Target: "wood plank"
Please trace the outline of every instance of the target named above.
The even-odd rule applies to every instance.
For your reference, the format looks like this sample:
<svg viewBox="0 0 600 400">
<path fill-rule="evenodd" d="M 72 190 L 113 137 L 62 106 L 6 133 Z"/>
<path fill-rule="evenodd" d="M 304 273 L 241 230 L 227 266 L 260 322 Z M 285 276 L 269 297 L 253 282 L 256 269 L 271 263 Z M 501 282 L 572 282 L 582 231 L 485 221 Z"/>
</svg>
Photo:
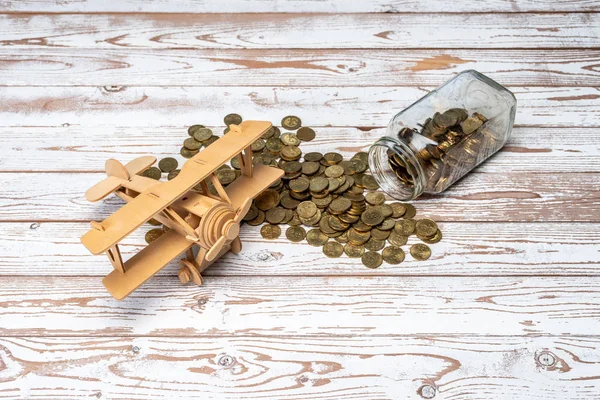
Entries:
<svg viewBox="0 0 600 400">
<path fill-rule="evenodd" d="M 283 398 L 324 400 L 333 398 L 380 399 L 397 399 L 400 392 L 404 399 L 421 399 L 417 391 L 425 384 L 436 388 L 436 399 L 509 398 L 517 400 L 544 399 L 579 400 L 583 398 L 594 398 L 600 389 L 598 376 L 600 343 L 598 337 L 434 337 L 425 337 L 319 338 L 233 337 L 161 338 L 139 337 L 93 338 L 21 338 L 9 337 L 0 339 L 0 359 L 6 367 L 3 372 L 5 378 L 0 385 L 0 398 L 15 396 L 62 399 L 101 398 L 154 399 L 171 397 L 175 392 L 180 399 L 246 399 Z M 556 365 L 545 367 L 535 360 L 545 352 L 552 352 Z M 228 356 L 232 357 L 233 364 L 219 365 Z"/>
<path fill-rule="evenodd" d="M 154 277 L 125 300 L 117 301 L 108 294 L 97 277 L 1 277 L 0 308 L 0 335 L 5 336 L 135 336 L 139 335 L 166 336 L 268 335 L 273 336 L 324 335 L 502 335 L 506 336 L 541 335 L 596 335 L 600 328 L 600 280 L 584 277 L 555 278 L 521 277 L 355 277 L 207 277 L 201 287 L 192 285 L 184 286 L 175 277 Z"/>
<path fill-rule="evenodd" d="M 96 0 L 67 0 L 44 2 L 36 0 L 21 0 L 17 2 L 2 2 L 0 12 L 49 12 L 53 13 L 64 12 L 129 12 L 136 13 L 142 11 L 146 13 L 229 13 L 233 12 L 240 13 L 336 13 L 417 13 L 430 12 L 434 13 L 495 12 L 568 12 L 599 11 L 600 7 L 596 1 L 588 0 L 555 1 L 525 0 L 495 0 L 483 2 L 472 0 L 453 3 L 442 0 L 430 0 L 426 2 L 415 0 L 377 0 L 373 1 L 315 0 L 287 0 L 283 2 L 254 0 L 175 0 L 168 1 L 120 0 L 116 1 Z"/>
<path fill-rule="evenodd" d="M 44 127 L 0 127 L 0 172 L 33 171 L 45 172 L 70 171 L 103 172 L 105 159 L 112 158 L 125 162 L 143 154 L 152 154 L 159 158 L 170 156 L 177 158 L 181 166 L 185 159 L 178 154 L 183 141 L 187 137 L 186 126 L 118 126 L 61 125 Z M 503 150 L 480 166 L 476 171 L 485 173 L 508 172 L 600 172 L 599 144 L 600 128 L 539 128 L 518 126 L 514 130 L 510 140 Z M 323 152 L 335 151 L 348 158 L 361 150 L 367 151 L 371 144 L 385 133 L 384 129 L 363 130 L 351 127 L 316 128 L 317 138 L 301 145 L 303 152 L 318 151 Z M 222 135 L 224 126 L 211 127 L 215 134 Z M 29 157 L 24 161 L 24 154 L 35 154 L 35 157 Z M 197 122 L 190 119 L 187 125 Z"/>
<path fill-rule="evenodd" d="M 597 47 L 600 36 L 600 14 L 588 13 L 555 14 L 495 13 L 493 19 L 487 14 L 440 14 L 436 13 L 412 14 L 383 13 L 379 14 L 166 14 L 0 14 L 0 46 L 9 46 L 14 50 L 24 48 L 65 47 L 86 48 L 158 48 L 195 49 L 218 48 L 224 49 L 311 48 L 392 48 L 396 49 L 417 48 L 542 48 Z M 467 26 L 470 34 L 464 34 Z"/>
<path fill-rule="evenodd" d="M 72 85 L 97 86 L 120 84 L 126 86 L 143 86 L 149 83 L 149 75 L 154 86 L 237 86 L 241 85 L 294 86 L 438 86 L 454 74 L 464 70 L 475 69 L 507 85 L 520 86 L 600 86 L 600 51 L 562 50 L 461 50 L 447 49 L 442 52 L 438 50 L 312 50 L 218 50 L 208 49 L 203 51 L 147 49 L 113 49 L 100 52 L 95 49 L 65 48 L 21 49 L 17 54 L 12 48 L 0 48 L 1 85 L 16 86 L 68 86 Z"/>
<path fill-rule="evenodd" d="M 600 258 L 600 233 L 596 224 L 568 223 L 481 223 L 447 222 L 439 224 L 443 234 L 443 241 L 431 246 L 433 256 L 426 262 L 413 261 L 409 255 L 400 266 L 385 265 L 375 270 L 365 269 L 360 260 L 343 257 L 336 259 L 323 257 L 321 248 L 309 246 L 307 242 L 291 243 L 283 235 L 275 241 L 263 240 L 258 228 L 245 225 L 241 228 L 242 251 L 239 255 L 228 254 L 203 273 L 210 276 L 252 276 L 287 275 L 291 276 L 354 275 L 428 276 L 573 275 L 597 276 L 600 272 L 598 266 Z M 81 244 L 79 238 L 90 227 L 86 222 L 48 223 L 19 222 L 0 224 L 0 269 L 0 276 L 20 275 L 35 276 L 104 276 L 113 271 L 106 257 L 91 255 Z M 146 225 L 126 238 L 119 246 L 126 259 L 145 247 L 144 234 L 153 227 Z M 176 263 L 172 263 L 158 274 L 176 279 L 179 267 Z M 412 236 L 404 250 L 408 253 L 410 245 L 420 241 Z"/>
<path fill-rule="evenodd" d="M 247 119 L 279 121 L 288 114 L 299 115 L 308 126 L 339 126 L 378 127 L 385 126 L 393 115 L 434 89 L 421 87 L 325 87 L 321 88 L 221 87 L 192 88 L 184 87 L 0 87 L 0 96 L 3 106 L 0 110 L 0 120 L 4 126 L 48 126 L 65 124 L 149 126 L 188 126 L 198 120 L 207 125 L 221 125 L 223 116 L 235 111 Z M 521 126 L 546 126 L 587 127 L 600 126 L 600 89 L 595 87 L 511 87 L 518 100 L 516 123 Z"/>
<path fill-rule="evenodd" d="M 571 221 L 600 222 L 600 188 L 597 183 L 600 177 L 597 173 L 540 174 L 517 173 L 471 173 L 440 196 L 423 195 L 414 203 L 421 215 L 440 221 L 503 221 L 524 222 L 531 221 Z M 88 203 L 84 197 L 85 190 L 94 183 L 104 178 L 105 174 L 91 173 L 0 173 L 0 185 L 3 189 L 0 199 L 0 221 L 59 221 L 64 219 L 79 221 L 100 220 L 106 218 L 122 206 L 123 202 L 114 196 L 97 203 Z"/>
</svg>

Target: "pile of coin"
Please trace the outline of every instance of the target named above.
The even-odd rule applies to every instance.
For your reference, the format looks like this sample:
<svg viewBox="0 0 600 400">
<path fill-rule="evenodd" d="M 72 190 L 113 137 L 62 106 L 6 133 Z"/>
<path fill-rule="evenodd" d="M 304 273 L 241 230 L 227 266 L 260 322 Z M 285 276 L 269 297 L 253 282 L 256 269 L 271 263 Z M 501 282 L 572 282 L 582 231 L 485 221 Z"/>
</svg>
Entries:
<svg viewBox="0 0 600 400">
<path fill-rule="evenodd" d="M 479 130 L 487 121 L 486 117 L 479 113 L 475 112 L 470 116 L 467 110 L 460 108 L 451 108 L 442 113 L 437 112 L 430 118 L 424 121 L 420 129 L 405 127 L 398 132 L 398 137 L 410 145 L 420 162 L 427 175 L 428 189 L 434 191 L 443 190 L 453 182 L 457 176 L 462 176 L 455 168 L 474 168 L 487 154 L 485 149 L 494 147 L 496 138 L 490 131 Z M 392 151 L 388 151 L 389 164 L 399 180 L 406 185 L 413 186 L 414 181 L 410 171 L 410 165 L 411 161 Z M 419 135 L 429 139 L 427 144 L 422 140 L 417 142 L 413 140 L 415 135 Z"/>
<path fill-rule="evenodd" d="M 361 258 L 364 265 L 370 268 L 378 268 L 384 261 L 390 264 L 398 264 L 405 260 L 405 253 L 401 246 L 406 245 L 409 236 L 414 234 L 425 243 L 432 244 L 441 240 L 441 233 L 434 221 L 427 219 L 414 220 L 417 211 L 411 204 L 397 203 L 386 204 L 386 196 L 380 191 L 376 181 L 368 172 L 368 154 L 360 151 L 346 161 L 340 153 L 332 152 L 327 153 L 313 152 L 303 154 L 300 148 L 301 144 L 315 139 L 315 130 L 302 126 L 302 121 L 297 116 L 285 116 L 281 122 L 282 130 L 274 125 L 252 145 L 253 165 L 262 164 L 283 169 L 284 175 L 256 198 L 243 220 L 250 225 L 261 226 L 260 233 L 266 239 L 278 239 L 282 233 L 281 225 L 288 225 L 284 236 L 292 242 L 307 241 L 310 245 L 320 247 L 327 257 L 339 257 L 344 254 L 351 258 Z M 192 157 L 203 146 L 208 146 L 214 141 L 212 131 L 200 125 L 194 125 L 188 129 L 188 137 L 180 153 L 185 157 Z M 229 165 L 222 165 L 215 174 L 225 188 L 241 175 L 238 158 L 233 158 Z M 415 244 L 410 249 L 410 253 L 416 260 L 425 260 L 432 254 L 426 244 Z M 172 179 L 179 171 L 170 159 L 164 159 L 159 162 L 158 179 L 161 171 L 169 173 L 168 179 Z M 237 114 L 229 114 L 224 119 L 225 123 L 241 124 L 242 118 Z M 154 240 L 160 229 L 152 229 L 146 239 Z M 215 188 L 209 185 L 210 191 L 217 195 Z"/>
</svg>

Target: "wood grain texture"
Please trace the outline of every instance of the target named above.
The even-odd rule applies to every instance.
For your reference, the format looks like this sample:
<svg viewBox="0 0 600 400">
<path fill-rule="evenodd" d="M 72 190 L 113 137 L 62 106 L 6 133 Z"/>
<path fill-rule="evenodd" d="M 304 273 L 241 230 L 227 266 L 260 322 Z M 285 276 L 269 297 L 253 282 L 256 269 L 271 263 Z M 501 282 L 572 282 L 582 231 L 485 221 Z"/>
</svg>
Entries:
<svg viewBox="0 0 600 400">
<path fill-rule="evenodd" d="M 434 87 L 328 87 L 318 88 L 230 87 L 225 88 L 213 87 L 196 88 L 178 87 L 0 87 L 0 98 L 3 102 L 0 112 L 1 126 L 46 126 L 63 124 L 149 126 L 187 126 L 199 120 L 206 125 L 220 125 L 224 116 L 231 112 L 236 112 L 248 119 L 279 121 L 286 115 L 293 114 L 300 116 L 308 126 L 342 126 L 375 127 L 386 126 L 393 115 L 428 93 Z M 510 87 L 518 100 L 516 124 L 521 126 L 600 127 L 600 87 Z"/>
<path fill-rule="evenodd" d="M 413 261 L 409 254 L 401 265 L 395 266 L 385 264 L 376 270 L 366 269 L 359 260 L 343 257 L 336 259 L 324 258 L 321 247 L 311 247 L 307 242 L 291 243 L 282 235 L 279 239 L 271 241 L 264 240 L 259 233 L 259 228 L 246 225 L 241 228 L 242 251 L 239 255 L 228 254 L 203 273 L 210 276 L 292 276 L 361 275 L 412 276 L 421 275 L 434 276 L 573 275 L 599 276 L 600 272 L 600 235 L 597 224 L 559 223 L 481 223 L 448 222 L 439 224 L 444 236 L 442 241 L 431 246 L 433 256 L 426 262 Z M 84 222 L 46 223 L 20 222 L 0 224 L 0 276 L 105 276 L 113 270 L 106 256 L 92 256 L 80 242 L 80 236 L 89 229 L 89 224 Z M 125 260 L 145 247 L 144 234 L 153 226 L 145 225 L 119 243 Z M 179 267 L 176 263 L 171 263 L 159 275 L 176 277 Z M 404 249 L 408 254 L 410 245 L 421 241 L 412 236 Z"/>
<path fill-rule="evenodd" d="M 600 188 L 597 183 L 599 178 L 597 173 L 541 174 L 515 173 L 471 173 L 458 182 L 440 196 L 423 195 L 414 203 L 421 215 L 430 217 L 437 221 L 511 221 L 515 222 L 538 221 L 571 221 L 600 222 Z M 113 195 L 100 203 L 88 203 L 83 194 L 89 186 L 103 179 L 107 175 L 95 173 L 0 173 L 0 185 L 3 189 L 0 199 L 0 221 L 44 221 L 67 220 L 84 221 L 105 219 L 124 203 Z"/>
<path fill-rule="evenodd" d="M 495 13 L 493 19 L 487 14 L 397 14 L 391 13 L 373 14 L 155 14 L 0 14 L 0 46 L 8 46 L 12 49 L 56 47 L 107 49 L 115 48 L 222 49 L 260 49 L 283 48 L 289 49 L 372 48 L 404 49 L 409 48 L 566 48 L 597 47 L 600 36 L 600 13 L 541 14 Z"/>
<path fill-rule="evenodd" d="M 493 77 L 504 85 L 523 86 L 589 86 L 600 85 L 600 50 L 585 51 L 564 49 L 551 51 L 541 50 L 413 50 L 312 50 L 221 50 L 207 49 L 202 51 L 147 49 L 111 49 L 100 52 L 96 49 L 63 48 L 21 49 L 17 54 L 12 48 L 0 48 L 0 85 L 13 86 L 65 86 L 74 85 L 93 86 L 108 85 L 143 86 L 148 84 L 170 86 L 322 86 L 438 86 L 460 71 L 474 69 Z"/>
<path fill-rule="evenodd" d="M 38 0 L 10 1 L 0 1 L 0 12 L 143 12 L 172 13 L 176 12 L 195 13 L 229 13 L 233 11 L 237 13 L 272 13 L 276 12 L 293 13 L 391 13 L 437 13 L 442 12 L 451 13 L 474 12 L 566 12 L 599 11 L 600 7 L 597 2 L 590 0 L 555 1 L 549 0 L 496 0 L 483 2 L 471 0 L 454 3 L 441 0 L 420 1 L 416 0 L 386 0 L 364 1 L 330 0 L 297 0 L 275 1 L 247 0 L 185 0 L 155 1 L 149 2 L 142 0 L 67 0 L 42 2 Z"/>
<path fill-rule="evenodd" d="M 367 335 L 497 335 L 514 336 L 533 335 L 596 335 L 600 328 L 600 280 L 586 277 L 555 278 L 551 277 L 408 277 L 244 277 L 206 277 L 203 286 L 182 286 L 176 277 L 153 277 L 124 301 L 117 301 L 108 294 L 98 277 L 0 277 L 0 336 L 115 336 L 194 336 L 243 335 L 291 336 L 302 335 Z"/>
<path fill-rule="evenodd" d="M 186 161 L 179 153 L 183 140 L 187 138 L 186 126 L 203 120 L 191 121 L 187 125 L 150 127 L 74 125 L 38 127 L 0 127 L 0 140 L 2 147 L 0 154 L 0 172 L 21 171 L 25 170 L 35 172 L 70 171 L 104 172 L 104 164 L 107 158 L 113 158 L 125 162 L 143 154 L 154 155 L 159 159 L 163 157 L 176 157 L 181 165 Z M 544 173 L 577 172 L 600 172 L 600 157 L 599 128 L 574 128 L 516 127 L 507 145 L 498 153 L 475 170 L 483 173 L 526 172 Z M 301 144 L 302 152 L 319 151 L 323 153 L 335 151 L 347 158 L 352 157 L 357 151 L 366 151 L 380 137 L 386 134 L 386 129 L 367 130 L 348 127 L 319 127 L 315 140 Z M 222 135 L 224 126 L 210 126 L 215 134 Z M 36 154 L 24 163 L 25 154 Z M 272 121 L 276 126 L 281 121 Z"/>
<path fill-rule="evenodd" d="M 255 399 L 260 398 L 318 400 L 335 398 L 378 399 L 405 399 L 422 400 L 417 391 L 424 383 L 436 387 L 436 399 L 505 398 L 531 400 L 594 398 L 600 388 L 597 371 L 600 366 L 600 343 L 597 337 L 532 337 L 528 338 L 496 337 L 423 337 L 338 338 L 216 337 L 175 338 L 127 337 L 103 338 L 86 337 L 74 338 L 23 338 L 7 337 L 0 339 L 0 362 L 5 366 L 0 383 L 0 398 L 42 398 L 79 399 L 83 398 L 136 399 L 160 399 L 173 397 L 191 399 Z M 535 359 L 544 352 L 552 352 L 558 363 L 549 367 L 542 366 Z M 218 361 L 227 356 L 233 357 L 232 365 L 220 365 Z"/>
</svg>

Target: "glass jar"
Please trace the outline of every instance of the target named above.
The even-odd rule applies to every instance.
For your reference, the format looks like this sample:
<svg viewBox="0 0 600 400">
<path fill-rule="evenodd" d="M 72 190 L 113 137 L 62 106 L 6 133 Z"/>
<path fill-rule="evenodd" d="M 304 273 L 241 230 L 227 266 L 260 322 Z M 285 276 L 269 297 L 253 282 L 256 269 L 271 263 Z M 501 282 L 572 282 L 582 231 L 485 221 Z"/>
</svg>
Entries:
<svg viewBox="0 0 600 400">
<path fill-rule="evenodd" d="M 458 75 L 394 116 L 387 127 L 387 135 L 379 139 L 369 150 L 369 164 L 371 172 L 382 189 L 392 197 L 399 200 L 411 200 L 425 193 L 441 193 L 505 145 L 511 134 L 516 110 L 516 99 L 510 91 L 493 80 L 474 70 L 467 70 Z"/>
</svg>

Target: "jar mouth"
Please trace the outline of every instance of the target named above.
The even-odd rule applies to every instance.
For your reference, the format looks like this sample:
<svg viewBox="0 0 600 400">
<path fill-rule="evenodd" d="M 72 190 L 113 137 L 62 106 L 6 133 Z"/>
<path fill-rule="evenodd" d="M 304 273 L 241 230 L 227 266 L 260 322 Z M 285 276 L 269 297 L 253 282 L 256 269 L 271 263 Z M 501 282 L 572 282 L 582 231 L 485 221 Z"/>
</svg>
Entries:
<svg viewBox="0 0 600 400">
<path fill-rule="evenodd" d="M 369 152 L 369 166 L 372 174 L 382 190 L 396 200 L 408 201 L 416 198 L 423 193 L 425 185 L 425 175 L 422 167 L 416 155 L 409 145 L 401 140 L 386 136 L 381 138 L 370 147 Z M 393 163 L 399 161 L 402 163 L 408 176 L 398 177 L 392 166 Z M 390 162 L 391 156 L 395 161 Z"/>
</svg>

